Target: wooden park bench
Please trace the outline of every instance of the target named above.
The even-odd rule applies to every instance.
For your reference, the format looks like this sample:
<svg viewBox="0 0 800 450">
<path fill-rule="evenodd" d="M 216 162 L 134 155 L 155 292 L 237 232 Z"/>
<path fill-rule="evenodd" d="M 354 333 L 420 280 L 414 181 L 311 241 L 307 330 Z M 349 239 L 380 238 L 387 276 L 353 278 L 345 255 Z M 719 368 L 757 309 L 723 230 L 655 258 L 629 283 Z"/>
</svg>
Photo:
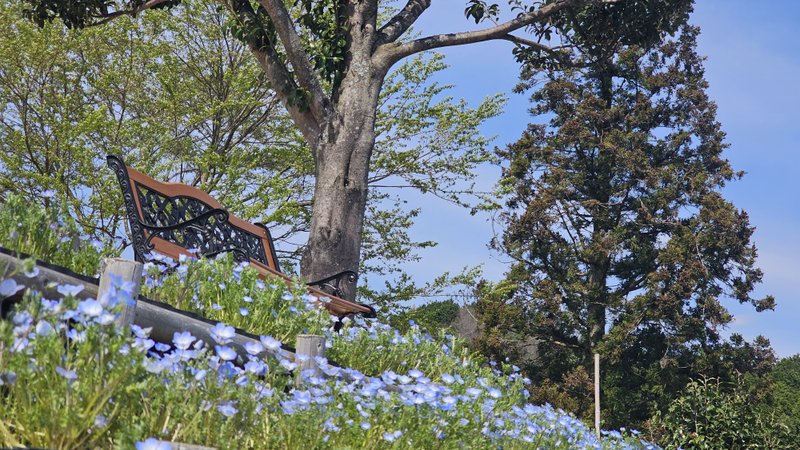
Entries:
<svg viewBox="0 0 800 450">
<path fill-rule="evenodd" d="M 184 184 L 159 182 L 127 166 L 121 158 L 113 155 L 107 155 L 108 166 L 115 172 L 122 190 L 128 218 L 135 259 L 142 263 L 152 260 L 151 252 L 156 252 L 177 260 L 181 255 L 199 257 L 210 257 L 223 253 L 232 253 L 236 262 L 247 262 L 264 278 L 279 278 L 290 282 L 291 278 L 281 272 L 269 228 L 261 224 L 253 224 L 230 214 L 218 201 L 205 192 Z M 340 282 L 355 283 L 358 274 L 351 271 L 345 271 L 308 284 L 310 294 L 330 300 L 320 302 L 333 315 L 339 319 L 336 328 L 340 327 L 342 318 L 352 315 L 376 317 L 376 312 L 371 306 L 341 299 Z"/>
</svg>

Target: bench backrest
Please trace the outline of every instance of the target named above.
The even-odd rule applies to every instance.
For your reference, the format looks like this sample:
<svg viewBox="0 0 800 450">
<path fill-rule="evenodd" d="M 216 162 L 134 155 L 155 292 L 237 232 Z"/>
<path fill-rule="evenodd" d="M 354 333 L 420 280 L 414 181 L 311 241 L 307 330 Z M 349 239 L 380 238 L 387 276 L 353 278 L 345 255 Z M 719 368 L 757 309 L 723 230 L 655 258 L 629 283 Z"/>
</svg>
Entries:
<svg viewBox="0 0 800 450">
<path fill-rule="evenodd" d="M 115 173 L 122 189 L 134 253 L 136 261 L 147 262 L 152 251 L 177 259 L 182 255 L 199 257 L 231 252 L 238 262 L 247 262 L 263 275 L 279 277 L 291 282 L 291 277 L 281 273 L 273 242 L 268 228 L 261 224 L 253 224 L 229 214 L 217 200 L 199 189 L 184 184 L 159 182 L 126 165 L 122 158 L 109 154 L 106 162 Z M 332 313 L 341 318 L 351 314 L 362 314 L 368 317 L 375 317 L 375 310 L 370 306 L 349 301 L 315 288 L 309 288 L 310 293 L 318 297 L 326 297 L 331 299 L 323 304 Z"/>
<path fill-rule="evenodd" d="M 122 189 L 129 222 L 136 261 L 145 262 L 146 254 L 153 250 L 176 259 L 181 255 L 206 256 L 231 251 L 239 261 L 254 261 L 275 271 L 280 272 L 273 242 L 268 228 L 260 224 L 253 224 L 228 214 L 220 203 L 208 194 L 194 187 L 178 183 L 164 183 L 151 178 L 126 165 L 121 158 L 109 154 L 107 158 L 108 164 L 116 174 Z"/>
</svg>

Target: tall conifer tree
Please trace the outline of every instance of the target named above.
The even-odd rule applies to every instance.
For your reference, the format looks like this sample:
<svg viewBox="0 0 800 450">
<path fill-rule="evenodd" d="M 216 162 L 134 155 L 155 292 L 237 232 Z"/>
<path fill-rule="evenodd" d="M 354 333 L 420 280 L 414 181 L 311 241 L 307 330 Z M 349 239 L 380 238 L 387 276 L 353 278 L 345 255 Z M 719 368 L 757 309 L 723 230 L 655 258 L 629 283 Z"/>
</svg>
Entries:
<svg viewBox="0 0 800 450">
<path fill-rule="evenodd" d="M 543 83 L 533 96 L 532 114 L 549 122 L 530 125 L 520 140 L 497 153 L 508 162 L 500 185 L 509 197 L 502 218 L 506 229 L 494 245 L 516 261 L 507 277 L 516 287 L 505 299 L 525 316 L 520 333 L 539 339 L 534 374 L 539 381 L 580 385 L 596 351 L 604 361 L 603 385 L 611 420 L 645 420 L 656 406 L 680 388 L 694 374 L 721 371 L 720 353 L 732 353 L 719 332 L 733 319 L 721 302 L 728 298 L 753 305 L 757 311 L 774 308 L 773 298 L 753 298 L 753 287 L 761 281 L 748 216 L 724 198 L 720 192 L 726 183 L 741 177 L 721 155 L 728 145 L 716 117 L 716 106 L 708 97 L 702 59 L 696 52 L 697 27 L 685 26 L 673 37 L 650 49 L 614 42 L 587 50 L 584 65 L 550 70 L 545 77 L 527 83 Z"/>
</svg>

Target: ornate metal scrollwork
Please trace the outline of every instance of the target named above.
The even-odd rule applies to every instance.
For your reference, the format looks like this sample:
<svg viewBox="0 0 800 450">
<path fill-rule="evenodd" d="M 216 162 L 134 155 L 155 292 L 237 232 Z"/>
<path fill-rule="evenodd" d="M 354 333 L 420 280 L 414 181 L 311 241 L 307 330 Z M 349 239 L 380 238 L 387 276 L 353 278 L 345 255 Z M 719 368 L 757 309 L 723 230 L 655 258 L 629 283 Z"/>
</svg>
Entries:
<svg viewBox="0 0 800 450">
<path fill-rule="evenodd" d="M 136 261 L 141 262 L 145 262 L 144 256 L 153 248 L 146 241 L 145 233 L 138 216 L 134 199 L 132 187 L 124 161 L 120 158 L 113 155 L 107 155 L 107 164 L 116 175 L 121 188 L 126 209 L 134 253 Z"/>
<path fill-rule="evenodd" d="M 346 270 L 322 279 L 307 283 L 307 285 L 316 287 L 323 291 L 338 297 L 342 297 L 342 291 L 340 285 L 342 281 L 355 284 L 359 275 L 355 272 L 350 270 Z"/>
<path fill-rule="evenodd" d="M 195 252 L 199 256 L 207 257 L 227 252 L 232 252 L 237 262 L 245 262 L 251 259 L 268 265 L 264 246 L 260 237 L 230 224 L 228 212 L 222 209 L 212 208 L 204 202 L 190 196 L 168 196 L 151 188 L 130 180 L 124 163 L 119 157 L 109 156 L 108 163 L 119 179 L 125 201 L 137 261 L 144 262 L 147 254 L 154 248 L 152 242 L 155 237 Z M 140 218 L 133 195 L 136 195 L 142 212 Z"/>
</svg>

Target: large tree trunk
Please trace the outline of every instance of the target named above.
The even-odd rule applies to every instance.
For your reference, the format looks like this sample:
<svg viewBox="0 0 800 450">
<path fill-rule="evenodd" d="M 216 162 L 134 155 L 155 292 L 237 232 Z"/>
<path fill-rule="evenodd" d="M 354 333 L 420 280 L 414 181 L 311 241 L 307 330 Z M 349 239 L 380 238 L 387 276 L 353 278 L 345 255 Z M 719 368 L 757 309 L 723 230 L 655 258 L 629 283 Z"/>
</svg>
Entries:
<svg viewBox="0 0 800 450">
<path fill-rule="evenodd" d="M 351 71 L 341 87 L 335 111 L 322 128 L 318 145 L 314 150 L 316 179 L 309 239 L 301 263 L 301 273 L 308 280 L 318 280 L 346 270 L 358 271 L 368 187 L 369 164 L 375 140 L 374 123 L 379 93 L 383 76 L 375 76 L 371 67 L 366 66 L 360 74 Z M 356 294 L 355 284 L 342 283 L 343 297 L 353 300 Z"/>
</svg>

